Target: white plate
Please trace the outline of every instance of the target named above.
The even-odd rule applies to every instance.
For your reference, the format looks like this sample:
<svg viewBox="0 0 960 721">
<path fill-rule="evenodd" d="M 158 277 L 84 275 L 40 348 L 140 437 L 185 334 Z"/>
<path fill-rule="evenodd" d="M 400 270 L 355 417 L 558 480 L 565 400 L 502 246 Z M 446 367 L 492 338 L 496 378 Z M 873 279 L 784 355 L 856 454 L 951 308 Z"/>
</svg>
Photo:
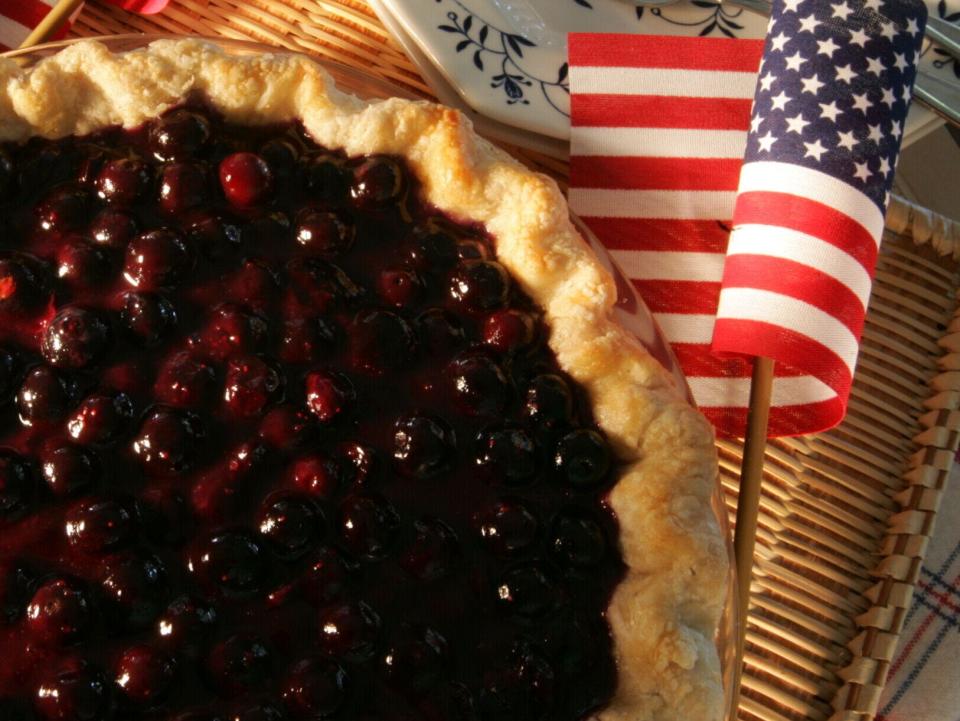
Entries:
<svg viewBox="0 0 960 721">
<path fill-rule="evenodd" d="M 571 32 L 633 32 L 649 34 L 721 37 L 758 38 L 764 37 L 768 18 L 734 5 L 725 6 L 708 0 L 686 0 L 670 6 L 639 8 L 621 0 L 374 0 L 374 4 L 403 41 L 416 46 L 420 68 L 429 79 L 442 80 L 445 92 L 455 91 L 465 105 L 501 124 L 562 141 L 569 138 L 569 98 L 566 71 L 566 33 Z M 925 44 L 921 68 L 960 85 L 960 66 L 937 48 Z M 932 113 L 914 103 L 906 123 L 904 146 L 943 123 Z M 960 0 L 928 0 L 931 13 L 946 17 L 960 11 Z"/>
</svg>

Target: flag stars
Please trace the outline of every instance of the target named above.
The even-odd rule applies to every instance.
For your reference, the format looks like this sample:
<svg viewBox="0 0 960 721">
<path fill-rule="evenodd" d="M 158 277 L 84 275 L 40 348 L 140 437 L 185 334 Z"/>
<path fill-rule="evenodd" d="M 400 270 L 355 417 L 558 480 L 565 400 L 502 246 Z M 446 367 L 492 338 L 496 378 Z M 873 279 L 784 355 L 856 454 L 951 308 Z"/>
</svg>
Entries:
<svg viewBox="0 0 960 721">
<path fill-rule="evenodd" d="M 798 71 L 805 60 L 798 51 L 790 55 L 785 57 L 786 67 L 787 70 L 791 70 Z"/>
<path fill-rule="evenodd" d="M 784 32 L 780 32 L 779 34 L 771 38 L 771 46 L 773 50 L 778 51 L 782 51 L 785 45 L 789 38 Z"/>
<path fill-rule="evenodd" d="M 868 136 L 868 140 L 871 140 L 879 144 L 883 137 L 881 128 L 879 124 L 871 124 L 867 127 L 869 128 Z"/>
<path fill-rule="evenodd" d="M 819 23 L 815 16 L 812 14 L 800 19 L 798 32 L 805 32 L 814 33 L 819 24 Z"/>
<path fill-rule="evenodd" d="M 750 132 L 754 133 L 758 132 L 763 121 L 763 119 L 758 115 L 754 115 L 751 119 L 750 128 Z"/>
<path fill-rule="evenodd" d="M 803 86 L 803 92 L 813 94 L 811 95 L 816 95 L 820 88 L 824 87 L 824 83 L 820 81 L 817 75 L 812 75 L 814 76 L 800 79 Z"/>
<path fill-rule="evenodd" d="M 861 28 L 857 28 L 851 32 L 851 42 L 856 45 L 863 47 L 869 39 L 868 35 Z"/>
<path fill-rule="evenodd" d="M 867 71 L 873 73 L 879 77 L 884 70 L 884 66 L 882 62 L 879 58 L 867 57 Z"/>
<path fill-rule="evenodd" d="M 781 92 L 771 98 L 772 106 L 772 110 L 784 110 L 786 105 L 790 100 L 790 99 L 784 91 Z"/>
<path fill-rule="evenodd" d="M 819 103 L 821 117 L 829 119 L 832 122 L 836 122 L 837 117 L 841 112 L 837 106 L 836 101 L 832 101 L 829 103 Z"/>
<path fill-rule="evenodd" d="M 893 105 L 895 101 L 895 97 L 892 89 L 888 88 L 884 88 L 882 92 L 882 97 L 880 102 L 886 105 L 892 109 Z"/>
<path fill-rule="evenodd" d="M 769 131 L 765 135 L 757 138 L 758 146 L 759 144 L 759 151 L 764 152 L 770 152 L 773 145 L 776 140 L 775 136 Z"/>
<path fill-rule="evenodd" d="M 841 47 L 835 43 L 832 37 L 829 37 L 824 40 L 817 40 L 818 49 L 818 53 L 826 55 L 828 58 L 832 57 L 833 53 Z"/>
<path fill-rule="evenodd" d="M 895 36 L 895 31 L 893 22 L 889 20 L 881 15 L 881 35 L 882 35 L 889 40 L 893 40 Z"/>
<path fill-rule="evenodd" d="M 907 31 L 911 34 L 915 36 L 919 34 L 920 30 L 919 25 L 915 17 L 911 17 L 907 23 Z"/>
<path fill-rule="evenodd" d="M 849 151 L 852 151 L 857 142 L 852 131 L 839 132 L 838 148 L 839 146 Z"/>
<path fill-rule="evenodd" d="M 866 183 L 871 173 L 866 162 L 855 162 L 854 176 L 862 181 Z"/>
<path fill-rule="evenodd" d="M 802 135 L 803 131 L 809 124 L 799 113 L 789 118 L 786 118 L 787 128 L 787 132 L 793 132 Z"/>
<path fill-rule="evenodd" d="M 909 66 L 905 53 L 900 53 L 894 52 L 895 60 L 894 67 L 901 71 L 901 73 L 905 72 Z"/>
<path fill-rule="evenodd" d="M 850 65 L 836 66 L 836 80 L 850 84 L 855 77 L 855 73 L 852 69 Z"/>
<path fill-rule="evenodd" d="M 871 107 L 871 105 L 865 94 L 853 94 L 853 108 L 861 110 L 865 115 Z"/>
<path fill-rule="evenodd" d="M 799 6 L 804 0 L 785 0 L 785 9 L 792 12 L 797 13 Z"/>
<path fill-rule="evenodd" d="M 849 6 L 845 4 L 833 6 L 832 11 L 832 17 L 833 17 L 845 20 L 854 12 Z"/>
<path fill-rule="evenodd" d="M 816 161 L 820 161 L 822 155 L 827 152 L 827 148 L 822 145 L 818 137 L 813 143 L 804 143 L 805 151 L 806 151 L 804 157 L 813 157 Z"/>
<path fill-rule="evenodd" d="M 887 157 L 882 156 L 880 160 L 879 171 L 881 174 L 885 176 L 890 173 L 891 169 L 890 163 Z"/>
<path fill-rule="evenodd" d="M 899 139 L 902 134 L 903 126 L 901 120 L 895 120 L 892 124 L 892 130 L 891 130 L 893 137 Z"/>
<path fill-rule="evenodd" d="M 760 79 L 760 83 L 761 89 L 765 91 L 769 91 L 775 79 L 774 75 L 768 71 Z"/>
</svg>

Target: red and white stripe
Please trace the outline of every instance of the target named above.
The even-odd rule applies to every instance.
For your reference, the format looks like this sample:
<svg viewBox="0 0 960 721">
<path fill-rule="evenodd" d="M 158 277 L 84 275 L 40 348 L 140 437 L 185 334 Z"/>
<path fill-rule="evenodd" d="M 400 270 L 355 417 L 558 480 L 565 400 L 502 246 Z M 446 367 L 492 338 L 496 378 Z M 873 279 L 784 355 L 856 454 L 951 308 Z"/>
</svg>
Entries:
<svg viewBox="0 0 960 721">
<path fill-rule="evenodd" d="M 52 7 L 57 4 L 57 0 L 0 0 L 0 52 L 18 47 L 34 27 L 39 24 Z M 58 39 L 65 36 L 70 27 L 68 23 L 58 31 L 51 39 Z"/>
<path fill-rule="evenodd" d="M 570 82 L 572 103 L 571 170 L 570 205 L 610 250 L 651 309 L 678 356 L 698 405 L 724 435 L 742 435 L 748 402 L 750 366 L 740 358 L 721 358 L 710 351 L 729 235 L 763 41 L 715 38 L 574 34 L 569 37 Z M 802 392 L 817 402 L 828 397 L 830 389 L 815 379 L 781 368 L 774 385 L 777 398 Z"/>
<path fill-rule="evenodd" d="M 806 433 L 834 426 L 843 416 L 852 381 L 884 219 L 879 207 L 859 190 L 823 172 L 787 163 L 763 161 L 745 164 L 741 172 L 738 197 L 718 307 L 713 347 L 715 351 L 774 357 L 780 365 L 801 368 L 823 384 L 817 404 L 806 394 L 782 392 L 775 402 L 782 408 L 791 408 Z"/>
</svg>

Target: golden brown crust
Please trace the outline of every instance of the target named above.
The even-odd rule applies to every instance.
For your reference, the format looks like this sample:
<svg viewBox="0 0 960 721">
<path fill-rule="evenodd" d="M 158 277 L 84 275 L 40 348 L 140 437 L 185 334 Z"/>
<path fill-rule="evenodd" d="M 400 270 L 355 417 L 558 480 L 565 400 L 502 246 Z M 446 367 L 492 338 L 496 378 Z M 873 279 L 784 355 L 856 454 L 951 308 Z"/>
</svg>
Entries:
<svg viewBox="0 0 960 721">
<path fill-rule="evenodd" d="M 622 548 L 629 572 L 615 591 L 608 613 L 620 669 L 618 690 L 610 706 L 597 715 L 605 721 L 712 721 L 722 717 L 723 695 L 715 637 L 726 593 L 728 555 L 710 503 L 715 490 L 716 464 L 712 430 L 654 358 L 612 319 L 615 284 L 571 224 L 564 199 L 553 181 L 530 171 L 477 136 L 463 115 L 439 105 L 395 99 L 368 103 L 338 91 L 324 71 L 308 59 L 292 55 L 232 56 L 199 41 L 155 41 L 149 49 L 116 56 L 98 43 L 80 42 L 25 72 L 11 61 L 0 61 L 0 140 L 22 140 L 35 135 L 54 137 L 87 133 L 107 125 L 137 126 L 197 90 L 231 120 L 254 124 L 300 119 L 319 144 L 352 154 L 389 153 L 405 156 L 421 180 L 428 201 L 451 215 L 485 224 L 495 241 L 498 257 L 543 310 L 560 365 L 588 390 L 596 417 L 627 465 L 609 500 L 620 520 Z"/>
</svg>

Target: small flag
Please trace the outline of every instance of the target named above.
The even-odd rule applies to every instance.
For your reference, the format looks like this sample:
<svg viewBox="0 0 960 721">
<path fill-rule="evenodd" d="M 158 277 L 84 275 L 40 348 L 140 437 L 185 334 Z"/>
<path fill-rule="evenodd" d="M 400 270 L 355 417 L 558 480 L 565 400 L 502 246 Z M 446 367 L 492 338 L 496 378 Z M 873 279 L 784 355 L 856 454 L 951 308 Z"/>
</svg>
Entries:
<svg viewBox="0 0 960 721">
<path fill-rule="evenodd" d="M 800 372 L 788 386 L 774 387 L 773 410 L 795 409 L 794 429 L 780 419 L 777 430 L 792 433 L 817 432 L 839 423 L 846 410 L 892 181 L 913 83 L 927 10 L 921 0 L 846 0 L 776 0 L 757 85 L 714 330 L 713 351 L 774 358 L 779 366 Z"/>
</svg>

